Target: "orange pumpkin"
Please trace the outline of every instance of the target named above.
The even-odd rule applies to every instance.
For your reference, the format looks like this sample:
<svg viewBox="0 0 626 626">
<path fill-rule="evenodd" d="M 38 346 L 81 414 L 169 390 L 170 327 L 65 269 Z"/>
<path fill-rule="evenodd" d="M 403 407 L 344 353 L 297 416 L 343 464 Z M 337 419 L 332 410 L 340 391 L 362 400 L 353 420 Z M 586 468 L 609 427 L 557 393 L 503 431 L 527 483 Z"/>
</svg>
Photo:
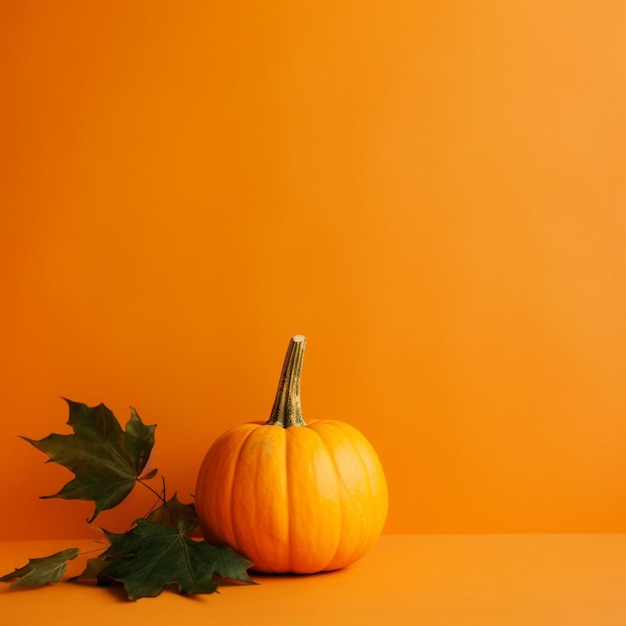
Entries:
<svg viewBox="0 0 626 626">
<path fill-rule="evenodd" d="M 217 439 L 206 454 L 198 474 L 195 497 L 200 526 L 207 541 L 220 545 L 228 545 L 255 563 L 255 571 L 279 573 L 311 573 L 342 568 L 356 561 L 370 549 L 382 531 L 388 508 L 388 491 L 382 467 L 374 449 L 360 432 L 348 424 L 333 420 L 303 421 L 300 399 L 300 378 L 306 339 L 301 334 L 292 338 L 286 355 L 272 412 L 269 421 L 246 423 L 228 430 Z"/>
</svg>

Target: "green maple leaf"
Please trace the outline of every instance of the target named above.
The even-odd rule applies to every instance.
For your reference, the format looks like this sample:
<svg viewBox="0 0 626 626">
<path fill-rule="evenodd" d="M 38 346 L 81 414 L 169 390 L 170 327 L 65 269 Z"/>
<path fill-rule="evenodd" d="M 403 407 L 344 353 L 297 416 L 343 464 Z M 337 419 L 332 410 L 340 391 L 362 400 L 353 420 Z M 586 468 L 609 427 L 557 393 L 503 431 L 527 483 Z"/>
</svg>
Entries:
<svg viewBox="0 0 626 626">
<path fill-rule="evenodd" d="M 58 582 L 65 571 L 67 567 L 67 561 L 75 559 L 79 553 L 79 548 L 69 548 L 45 557 L 29 559 L 28 564 L 21 568 L 17 568 L 12 572 L 0 577 L 0 582 L 8 582 L 15 579 L 18 579 L 9 586 L 14 587 L 35 587 L 50 583 Z"/>
<path fill-rule="evenodd" d="M 235 553 L 232 549 L 212 546 L 206 542 L 192 539 L 178 528 L 139 518 L 134 527 L 123 535 L 104 531 L 111 545 L 98 559 L 108 561 L 106 567 L 101 567 L 101 562 L 97 564 L 96 573 L 99 584 L 106 584 L 115 581 L 121 582 L 130 600 L 158 596 L 168 585 L 177 584 L 180 593 L 213 593 L 219 585 L 214 579 L 215 575 L 248 584 L 253 583 L 246 571 L 253 564 Z"/>
<path fill-rule="evenodd" d="M 108 562 L 100 556 L 96 556 L 87 560 L 85 568 L 82 573 L 70 579 L 71 581 L 80 580 L 98 580 L 100 573 L 108 564 Z"/>
<path fill-rule="evenodd" d="M 148 515 L 147 519 L 152 522 L 176 528 L 181 532 L 185 534 L 189 533 L 195 529 L 198 525 L 198 520 L 194 504 L 184 504 L 179 501 L 176 492 L 170 499 L 162 504 Z"/>
<path fill-rule="evenodd" d="M 64 466 L 75 474 L 75 478 L 66 484 L 58 493 L 42 497 L 88 500 L 95 502 L 95 509 L 89 523 L 102 511 L 115 507 L 127 497 L 134 487 L 148 461 L 154 442 L 155 425 L 145 426 L 133 408 L 124 431 L 112 412 L 103 404 L 93 407 L 67 400 L 69 407 L 69 419 L 67 423 L 74 431 L 73 435 L 51 434 L 40 440 L 24 439 L 49 456 L 49 460 Z M 156 474 L 154 470 L 142 478 L 149 478 Z"/>
</svg>

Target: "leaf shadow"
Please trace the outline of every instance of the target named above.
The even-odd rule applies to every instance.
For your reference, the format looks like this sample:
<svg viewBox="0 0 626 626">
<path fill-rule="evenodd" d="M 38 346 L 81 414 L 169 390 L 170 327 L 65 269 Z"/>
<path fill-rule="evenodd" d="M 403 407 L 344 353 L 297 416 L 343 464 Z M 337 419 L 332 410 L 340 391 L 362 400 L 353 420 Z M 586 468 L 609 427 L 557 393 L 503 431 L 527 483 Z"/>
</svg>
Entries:
<svg viewBox="0 0 626 626">
<path fill-rule="evenodd" d="M 339 575 L 342 570 L 340 569 L 328 571 L 324 571 L 309 573 L 298 573 L 290 572 L 280 573 L 262 572 L 256 571 L 252 568 L 248 571 L 253 578 L 261 580 L 277 580 L 281 579 L 288 580 L 290 579 L 295 580 L 300 580 L 313 577 L 317 578 L 330 576 Z"/>
<path fill-rule="evenodd" d="M 87 579 L 70 579 L 65 582 L 74 585 L 102 589 L 106 591 L 116 598 L 121 601 L 129 602 L 130 601 L 126 592 L 122 584 L 120 583 L 95 584 L 93 580 Z"/>
</svg>

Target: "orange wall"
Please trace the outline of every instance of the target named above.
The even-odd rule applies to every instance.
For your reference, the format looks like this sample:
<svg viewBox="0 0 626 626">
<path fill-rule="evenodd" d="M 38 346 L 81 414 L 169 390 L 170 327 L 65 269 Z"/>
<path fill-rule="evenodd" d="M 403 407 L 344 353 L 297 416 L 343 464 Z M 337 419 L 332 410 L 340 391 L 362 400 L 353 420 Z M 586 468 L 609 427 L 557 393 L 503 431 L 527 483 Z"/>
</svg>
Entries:
<svg viewBox="0 0 626 626">
<path fill-rule="evenodd" d="M 65 431 L 66 407 L 59 396 L 92 404 L 104 401 L 125 422 L 132 404 L 147 423 L 158 423 L 155 463 L 183 500 L 190 498 L 200 460 L 212 439 L 232 424 L 268 416 L 287 340 L 297 332 L 309 337 L 303 384 L 304 417 L 345 419 L 363 431 L 377 448 L 389 477 L 391 505 L 386 532 L 626 531 L 626 244 L 626 42 L 625 2 L 483 2 L 316 0 L 196 2 L 21 0 L 0 5 L 1 120 L 0 341 L 2 348 L 0 466 L 3 498 L 0 538 L 88 535 L 89 504 L 36 498 L 57 490 L 71 476 L 18 438 Z M 104 513 L 95 523 L 116 531 L 151 506 L 150 495 L 137 493 L 116 513 Z"/>
</svg>

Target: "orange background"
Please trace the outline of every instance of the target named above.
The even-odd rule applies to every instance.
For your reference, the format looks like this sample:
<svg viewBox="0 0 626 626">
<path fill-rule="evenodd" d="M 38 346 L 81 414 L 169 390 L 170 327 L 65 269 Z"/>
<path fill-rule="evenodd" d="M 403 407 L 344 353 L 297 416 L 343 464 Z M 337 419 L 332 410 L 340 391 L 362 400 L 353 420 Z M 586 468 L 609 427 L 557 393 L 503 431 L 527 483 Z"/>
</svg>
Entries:
<svg viewBox="0 0 626 626">
<path fill-rule="evenodd" d="M 105 403 L 125 422 L 132 404 L 147 423 L 158 423 L 154 464 L 165 475 L 169 489 L 188 501 L 202 456 L 216 435 L 233 424 L 268 416 L 288 338 L 298 332 L 309 337 L 302 390 L 305 418 L 341 418 L 359 428 L 377 448 L 388 476 L 391 504 L 386 532 L 626 532 L 626 280 L 626 182 L 626 5 L 622 2 L 303 1 L 5 1 L 0 4 L 1 122 L 0 343 L 2 347 L 0 473 L 3 497 L 0 538 L 95 536 L 85 522 L 92 504 L 36 498 L 57 491 L 71 476 L 16 436 L 40 438 L 52 431 L 67 433 L 65 397 L 90 404 Z M 151 506 L 151 495 L 136 493 L 117 511 L 105 513 L 95 522 L 116 531 Z"/>
</svg>

